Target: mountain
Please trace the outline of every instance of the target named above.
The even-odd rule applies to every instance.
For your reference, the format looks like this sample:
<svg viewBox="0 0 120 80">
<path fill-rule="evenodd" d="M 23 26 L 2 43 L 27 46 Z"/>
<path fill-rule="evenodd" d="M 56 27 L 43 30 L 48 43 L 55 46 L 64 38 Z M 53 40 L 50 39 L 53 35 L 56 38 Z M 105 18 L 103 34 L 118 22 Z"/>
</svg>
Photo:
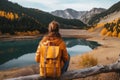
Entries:
<svg viewBox="0 0 120 80">
<path fill-rule="evenodd" d="M 88 24 L 93 25 L 91 24 L 95 24 L 101 22 L 105 22 L 106 23 L 111 21 L 115 19 L 120 17 L 120 0 L 119 2 L 115 4 L 105 11 L 92 17 L 91 20 L 89 20 Z"/>
<path fill-rule="evenodd" d="M 69 8 L 64 10 L 60 10 L 52 11 L 51 14 L 52 14 L 56 16 L 57 16 L 68 19 L 78 19 L 79 16 L 84 14 L 85 12 L 86 14 L 86 11 L 82 11 L 80 12 Z"/>
<path fill-rule="evenodd" d="M 91 31 L 95 31 L 99 33 L 100 33 L 100 34 L 105 36 L 103 39 L 105 39 L 106 35 L 107 36 L 113 37 L 117 37 L 120 38 L 120 0 L 119 2 L 110 7 L 109 9 L 104 12 L 101 13 L 93 17 L 89 22 L 89 24 L 93 25 L 94 26 L 90 29 L 88 30 Z"/>
<path fill-rule="evenodd" d="M 91 18 L 92 17 L 95 15 L 105 11 L 107 9 L 99 8 L 94 8 L 89 11 L 78 11 L 68 8 L 70 9 L 60 10 L 52 11 L 51 14 L 57 16 L 68 19 L 78 19 L 82 21 L 87 24 L 88 22 Z"/>
<path fill-rule="evenodd" d="M 68 28 L 66 29 L 71 28 L 69 29 L 73 28 L 77 28 L 81 29 L 85 27 L 87 25 L 85 24 L 79 20 L 75 19 L 65 19 L 58 17 L 54 16 L 47 12 L 45 12 L 41 10 L 31 8 L 27 8 L 23 7 L 16 3 L 13 3 L 7 0 L 0 0 L 0 33 L 6 33 L 15 34 L 17 32 L 24 32 L 37 30 L 41 33 L 45 32 L 47 31 L 47 27 L 50 21 L 51 22 L 52 20 L 56 20 L 57 21 L 62 25 L 61 28 Z"/>
<path fill-rule="evenodd" d="M 92 17 L 102 12 L 106 11 L 106 9 L 102 8 L 94 8 L 89 11 L 85 11 L 87 12 L 83 15 L 79 17 L 81 18 L 78 18 L 85 23 L 89 24 L 88 23 L 90 19 L 91 20 Z"/>
</svg>

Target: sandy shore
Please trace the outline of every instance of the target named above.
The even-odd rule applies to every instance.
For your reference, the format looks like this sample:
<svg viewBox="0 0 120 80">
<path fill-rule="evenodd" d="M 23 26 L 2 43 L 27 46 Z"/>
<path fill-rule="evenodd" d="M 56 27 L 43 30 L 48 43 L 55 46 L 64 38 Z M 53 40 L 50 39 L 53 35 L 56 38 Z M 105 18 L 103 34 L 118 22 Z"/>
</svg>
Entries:
<svg viewBox="0 0 120 80">
<path fill-rule="evenodd" d="M 98 59 L 98 64 L 101 65 L 101 64 L 104 65 L 108 64 L 113 63 L 118 59 L 120 52 L 120 39 L 111 37 L 107 37 L 103 39 L 104 38 L 97 33 L 99 32 L 89 32 L 85 30 L 75 30 L 69 29 L 71 30 L 60 30 L 60 34 L 61 32 L 62 36 L 67 37 L 71 37 L 84 38 L 88 40 L 95 41 L 101 44 L 103 46 L 100 46 L 95 49 L 91 51 L 86 53 L 87 55 L 88 53 L 93 55 L 94 57 Z M 26 75 L 34 74 L 39 73 L 38 68 L 38 66 L 34 65 L 32 66 L 30 66 L 25 68 L 15 69 L 7 71 L 1 71 L 0 74 L 0 80 L 5 79 L 3 78 L 16 77 Z M 80 68 L 80 55 L 75 56 L 71 57 L 70 65 L 69 66 L 69 70 L 81 69 Z M 94 79 L 94 77 L 90 78 L 92 77 L 89 77 L 88 76 L 89 80 L 116 80 L 114 79 L 113 79 L 110 76 L 112 75 L 113 76 L 115 75 L 112 73 L 108 73 L 110 74 L 103 74 L 99 75 L 99 77 L 96 77 L 100 79 Z M 88 80 L 87 78 L 85 79 L 79 79 L 82 80 Z M 105 77 L 108 76 L 109 76 L 109 77 Z M 112 79 L 108 79 L 110 78 Z M 79 80 L 78 78 L 77 80 Z M 102 79 L 101 78 L 102 76 Z"/>
</svg>

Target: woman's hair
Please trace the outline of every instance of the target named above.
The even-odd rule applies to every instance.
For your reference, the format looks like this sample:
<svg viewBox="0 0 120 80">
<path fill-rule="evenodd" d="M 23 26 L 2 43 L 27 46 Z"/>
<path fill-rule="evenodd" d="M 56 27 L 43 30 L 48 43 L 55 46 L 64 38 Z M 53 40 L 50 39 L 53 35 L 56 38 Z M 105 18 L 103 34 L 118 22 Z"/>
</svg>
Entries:
<svg viewBox="0 0 120 80">
<path fill-rule="evenodd" d="M 59 31 L 60 24 L 56 21 L 53 21 L 49 23 L 48 30 L 48 34 L 46 36 L 45 35 L 41 41 L 42 42 L 46 42 L 48 40 L 53 40 L 57 38 L 62 39 L 60 34 Z"/>
<path fill-rule="evenodd" d="M 50 32 L 59 32 L 59 30 L 60 24 L 58 22 L 54 21 L 53 21 L 49 23 L 48 30 Z"/>
<path fill-rule="evenodd" d="M 60 25 L 57 21 L 53 21 L 49 23 L 48 30 L 48 37 L 61 37 L 60 32 L 59 34 L 59 29 Z"/>
</svg>

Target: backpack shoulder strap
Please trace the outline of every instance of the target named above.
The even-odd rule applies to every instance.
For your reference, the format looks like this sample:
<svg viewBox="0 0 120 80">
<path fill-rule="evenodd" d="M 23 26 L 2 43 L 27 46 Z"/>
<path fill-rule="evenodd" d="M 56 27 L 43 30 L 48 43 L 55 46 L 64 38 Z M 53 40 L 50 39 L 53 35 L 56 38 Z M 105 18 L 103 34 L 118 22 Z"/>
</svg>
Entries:
<svg viewBox="0 0 120 80">
<path fill-rule="evenodd" d="M 47 76 L 46 73 L 46 68 L 47 58 L 48 46 L 44 46 L 46 47 L 44 57 L 44 72 L 45 78 Z"/>
</svg>

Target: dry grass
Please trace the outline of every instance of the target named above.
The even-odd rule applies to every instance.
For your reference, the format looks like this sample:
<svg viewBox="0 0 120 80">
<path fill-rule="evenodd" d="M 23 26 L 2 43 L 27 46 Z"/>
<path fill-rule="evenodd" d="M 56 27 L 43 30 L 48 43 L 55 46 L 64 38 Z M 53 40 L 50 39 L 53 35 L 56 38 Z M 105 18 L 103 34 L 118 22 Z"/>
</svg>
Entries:
<svg viewBox="0 0 120 80">
<path fill-rule="evenodd" d="M 4 71 L 0 71 L 0 80 L 3 80 L 9 78 L 13 78 L 23 76 L 31 75 L 35 74 L 39 74 L 39 69 L 38 65 L 33 65 L 29 66 L 25 66 L 27 67 L 13 69 Z"/>
<path fill-rule="evenodd" d="M 97 65 L 98 61 L 97 58 L 94 58 L 93 55 L 89 54 L 82 54 L 84 55 L 80 56 L 80 65 L 83 67 L 89 67 Z"/>
</svg>

